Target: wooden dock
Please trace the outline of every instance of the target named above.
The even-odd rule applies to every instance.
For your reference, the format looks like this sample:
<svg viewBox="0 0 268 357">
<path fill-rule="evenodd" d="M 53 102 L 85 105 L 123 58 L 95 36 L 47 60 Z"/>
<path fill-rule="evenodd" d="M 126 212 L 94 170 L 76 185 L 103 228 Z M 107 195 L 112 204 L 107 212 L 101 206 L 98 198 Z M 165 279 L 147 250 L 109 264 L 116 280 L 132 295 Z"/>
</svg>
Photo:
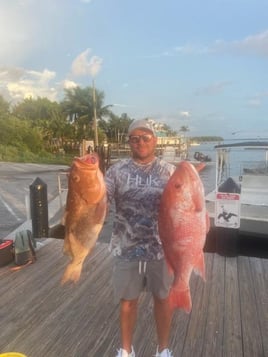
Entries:
<svg viewBox="0 0 268 357">
<path fill-rule="evenodd" d="M 37 262 L 18 271 L 11 271 L 11 265 L 0 268 L 0 311 L 1 325 L 0 352 L 14 351 L 23 353 L 28 357 L 114 357 L 119 346 L 118 313 L 118 305 L 114 304 L 111 284 L 112 258 L 108 252 L 107 243 L 99 243 L 91 257 L 86 260 L 80 282 L 74 286 L 60 286 L 60 279 L 68 260 L 62 253 L 63 240 L 51 240 L 37 252 Z M 193 274 L 191 280 L 193 307 L 191 314 L 176 310 L 173 321 L 170 345 L 175 357 L 183 356 L 188 357 L 217 357 L 221 356 L 246 357 L 268 357 L 268 259 L 242 256 L 234 257 L 226 257 L 213 253 L 205 253 L 207 278 L 206 284 L 197 276 Z M 152 300 L 150 294 L 144 293 L 141 298 L 138 323 L 135 334 L 134 345 L 137 357 L 152 357 L 156 350 L 156 339 L 154 323 L 152 315 Z"/>
</svg>

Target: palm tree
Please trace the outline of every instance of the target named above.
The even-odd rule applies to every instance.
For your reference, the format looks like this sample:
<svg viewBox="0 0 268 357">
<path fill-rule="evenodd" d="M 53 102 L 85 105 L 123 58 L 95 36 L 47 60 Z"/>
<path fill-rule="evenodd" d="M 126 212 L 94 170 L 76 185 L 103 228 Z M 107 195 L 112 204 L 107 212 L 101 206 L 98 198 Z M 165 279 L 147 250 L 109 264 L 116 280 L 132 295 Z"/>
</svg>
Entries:
<svg viewBox="0 0 268 357">
<path fill-rule="evenodd" d="M 126 139 L 128 128 L 133 119 L 132 119 L 125 113 L 121 114 L 121 116 L 118 116 L 111 112 L 110 112 L 108 121 L 104 120 L 101 120 L 99 125 L 104 131 L 109 141 L 120 143 L 124 142 L 125 137 Z"/>
<path fill-rule="evenodd" d="M 178 131 L 183 132 L 185 133 L 189 131 L 189 130 L 188 126 L 183 126 L 185 125 L 181 126 L 180 130 Z"/>
<path fill-rule="evenodd" d="M 82 88 L 78 87 L 73 88 L 65 90 L 65 97 L 62 103 L 61 102 L 63 110 L 68 117 L 69 121 L 74 125 L 76 139 L 80 140 L 83 139 L 91 139 L 94 137 L 93 126 L 94 115 L 93 92 L 93 88 L 91 87 Z M 95 89 L 95 96 L 96 114 L 98 119 L 102 119 L 102 118 L 111 114 L 110 107 L 113 105 L 103 105 L 104 99 L 104 92 Z"/>
</svg>

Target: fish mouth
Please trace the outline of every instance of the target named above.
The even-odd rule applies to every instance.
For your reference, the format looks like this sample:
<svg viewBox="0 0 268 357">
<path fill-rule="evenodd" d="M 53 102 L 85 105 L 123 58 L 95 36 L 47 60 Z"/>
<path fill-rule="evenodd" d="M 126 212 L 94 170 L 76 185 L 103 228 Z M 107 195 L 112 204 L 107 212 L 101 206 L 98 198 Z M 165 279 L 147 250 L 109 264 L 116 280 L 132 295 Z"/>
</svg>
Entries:
<svg viewBox="0 0 268 357">
<path fill-rule="evenodd" d="M 99 157 L 98 157 L 97 153 L 91 153 L 93 154 L 88 154 L 81 157 L 76 157 L 75 160 L 76 163 L 84 164 L 89 165 L 98 165 L 99 161 Z"/>
<path fill-rule="evenodd" d="M 75 163 L 75 166 L 82 170 L 85 169 L 85 170 L 89 170 L 96 171 L 97 170 L 99 166 L 98 163 L 98 158 L 97 160 L 92 158 L 93 159 L 87 160 L 89 159 L 83 160 L 77 159 Z"/>
<path fill-rule="evenodd" d="M 98 163 L 98 161 L 99 161 L 97 156 L 95 154 L 93 157 L 93 155 L 89 157 L 86 156 L 80 160 L 83 162 L 89 164 L 93 164 L 93 165 Z"/>
</svg>

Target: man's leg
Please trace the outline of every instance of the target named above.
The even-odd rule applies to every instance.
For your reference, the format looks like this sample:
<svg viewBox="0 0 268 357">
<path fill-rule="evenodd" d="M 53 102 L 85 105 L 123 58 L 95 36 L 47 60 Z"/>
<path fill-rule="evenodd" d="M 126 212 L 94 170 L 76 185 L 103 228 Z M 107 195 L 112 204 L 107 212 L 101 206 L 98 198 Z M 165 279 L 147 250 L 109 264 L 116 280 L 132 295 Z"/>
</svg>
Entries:
<svg viewBox="0 0 268 357">
<path fill-rule="evenodd" d="M 120 317 L 121 339 L 121 344 L 122 348 L 126 350 L 129 354 L 131 352 L 132 340 L 137 317 L 137 313 L 138 299 L 133 300 L 129 300 L 121 299 L 120 302 Z"/>
<path fill-rule="evenodd" d="M 158 348 L 160 352 L 165 349 L 168 348 L 171 324 L 173 311 L 171 307 L 170 306 L 168 297 L 165 299 L 160 299 L 154 296 L 154 313 L 156 325 L 157 334 L 158 338 Z"/>
</svg>

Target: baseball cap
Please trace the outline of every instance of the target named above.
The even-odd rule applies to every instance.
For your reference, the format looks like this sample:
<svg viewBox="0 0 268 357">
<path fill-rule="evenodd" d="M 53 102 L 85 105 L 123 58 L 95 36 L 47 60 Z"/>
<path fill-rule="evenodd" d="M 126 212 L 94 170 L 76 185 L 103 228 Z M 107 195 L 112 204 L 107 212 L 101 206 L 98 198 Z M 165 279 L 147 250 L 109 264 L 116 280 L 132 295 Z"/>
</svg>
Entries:
<svg viewBox="0 0 268 357">
<path fill-rule="evenodd" d="M 145 129 L 151 131 L 154 136 L 156 136 L 154 128 L 152 123 L 147 119 L 138 119 L 140 120 L 136 120 L 131 123 L 128 129 L 128 135 L 130 135 L 132 131 L 134 131 L 136 129 Z"/>
</svg>

